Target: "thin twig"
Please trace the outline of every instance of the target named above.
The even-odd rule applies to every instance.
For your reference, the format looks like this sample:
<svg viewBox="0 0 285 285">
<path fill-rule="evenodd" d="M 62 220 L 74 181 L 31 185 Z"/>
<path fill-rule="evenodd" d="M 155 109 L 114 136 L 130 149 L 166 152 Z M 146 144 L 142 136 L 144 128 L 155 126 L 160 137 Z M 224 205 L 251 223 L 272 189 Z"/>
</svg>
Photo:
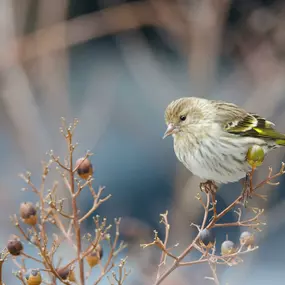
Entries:
<svg viewBox="0 0 285 285">
<path fill-rule="evenodd" d="M 58 217 L 56 213 L 53 213 L 53 217 L 57 226 L 59 229 L 63 234 L 67 240 L 74 249 L 76 249 L 76 245 L 75 245 L 70 237 L 70 233 L 66 231 L 63 224 L 59 218 Z"/>
<path fill-rule="evenodd" d="M 216 264 L 210 261 L 208 261 L 209 266 L 212 272 L 213 278 L 213 280 L 216 285 L 220 285 L 220 284 L 216 271 Z"/>
<path fill-rule="evenodd" d="M 54 162 L 56 162 L 60 167 L 68 172 L 71 170 L 68 168 L 60 162 L 59 157 L 56 157 L 52 154 L 50 155 Z"/>
<path fill-rule="evenodd" d="M 94 284 L 95 285 L 99 284 L 99 283 L 106 274 L 114 267 L 114 263 L 111 263 L 112 259 L 114 255 L 119 237 L 119 227 L 121 220 L 120 218 L 115 220 L 116 227 L 116 231 L 114 241 L 112 246 L 111 247 L 107 261 L 104 267 L 103 266 L 103 271 L 101 271 L 101 274 L 97 280 Z"/>
<path fill-rule="evenodd" d="M 80 223 L 78 217 L 78 211 L 76 199 L 75 194 L 74 171 L 73 173 L 73 152 L 72 137 L 72 133 L 68 128 L 67 130 L 67 134 L 66 136 L 68 144 L 69 158 L 69 167 L 70 165 L 69 175 L 70 183 L 69 181 L 72 198 L 72 203 L 74 227 L 76 240 L 77 248 L 77 257 L 79 261 L 80 282 L 81 285 L 85 285 L 84 270 L 84 264 L 83 260 L 80 259 L 81 249 L 81 238 Z"/>
<path fill-rule="evenodd" d="M 166 277 L 178 267 L 180 262 L 192 249 L 197 241 L 199 237 L 199 233 L 192 242 L 182 253 L 178 258 L 178 259 L 173 262 L 173 263 L 164 273 L 155 283 L 155 285 L 159 285 Z M 208 210 L 210 201 L 209 194 L 207 194 L 206 197 L 207 198 L 206 207 L 204 214 L 203 222 L 202 223 L 201 229 L 202 231 L 205 227 L 208 216 Z"/>
<path fill-rule="evenodd" d="M 166 249 L 167 244 L 169 236 L 170 226 L 168 220 L 168 212 L 167 210 L 165 214 L 161 214 L 162 217 L 161 224 L 162 222 L 165 226 L 165 238 L 163 244 L 163 248 Z M 164 263 L 165 264 L 167 254 L 165 254 L 169 251 L 163 250 L 161 255 L 160 262 L 157 272 L 156 280 L 158 280 L 160 276 L 160 265 L 161 267 Z"/>
<path fill-rule="evenodd" d="M 85 184 L 80 185 L 80 183 L 78 183 L 78 189 L 75 195 L 76 197 L 79 196 L 79 195 L 84 188 L 85 188 L 88 184 L 90 188 L 91 183 L 93 180 L 93 178 L 91 176 L 87 179 L 88 180 L 83 183 Z"/>
<path fill-rule="evenodd" d="M 3 265 L 5 261 L 5 260 L 9 254 L 9 253 L 6 249 L 4 254 L 2 251 L 0 262 L 0 285 L 5 285 L 3 284 L 2 275 L 2 271 Z"/>
<path fill-rule="evenodd" d="M 35 261 L 42 264 L 43 262 L 43 261 L 32 256 L 24 252 L 22 252 L 21 255 L 27 258 Z"/>
</svg>

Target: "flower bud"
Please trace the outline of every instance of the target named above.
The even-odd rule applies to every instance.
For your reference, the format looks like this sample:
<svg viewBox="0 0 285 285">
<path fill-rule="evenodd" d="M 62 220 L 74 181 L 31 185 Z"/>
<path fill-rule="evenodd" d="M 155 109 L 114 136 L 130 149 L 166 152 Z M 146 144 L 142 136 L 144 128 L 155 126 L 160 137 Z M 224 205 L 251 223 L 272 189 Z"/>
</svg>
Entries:
<svg viewBox="0 0 285 285">
<path fill-rule="evenodd" d="M 246 231 L 242 233 L 241 233 L 240 237 L 240 241 L 241 245 L 244 245 L 248 247 L 249 248 L 253 247 L 255 242 L 255 239 L 254 234 L 247 231 Z"/>
<path fill-rule="evenodd" d="M 63 267 L 56 270 L 56 271 L 60 277 L 64 280 L 68 280 L 72 282 L 75 282 L 76 281 L 75 277 L 74 272 L 72 269 Z"/>
<path fill-rule="evenodd" d="M 22 218 L 23 222 L 29 225 L 33 225 L 32 226 L 36 225 L 37 221 L 37 213 L 36 209 L 32 203 L 30 202 L 25 202 L 20 205 L 20 217 Z"/>
<path fill-rule="evenodd" d="M 227 240 L 223 242 L 221 246 L 221 254 L 224 255 L 228 255 L 232 254 L 236 252 L 236 248 L 234 243 L 232 241 L 228 240 Z"/>
<path fill-rule="evenodd" d="M 199 243 L 204 247 L 210 248 L 214 245 L 215 241 L 215 236 L 213 232 L 213 230 L 209 229 L 205 229 L 200 232 L 199 241 Z"/>
<path fill-rule="evenodd" d="M 42 282 L 42 278 L 39 270 L 33 269 L 31 270 L 27 273 L 25 277 L 27 281 L 27 284 L 30 285 L 40 285 Z"/>
<path fill-rule="evenodd" d="M 76 167 L 78 167 L 77 172 L 77 173 L 81 179 L 87 180 L 93 173 L 93 167 L 89 159 L 88 159 L 81 158 L 76 161 Z"/>
<path fill-rule="evenodd" d="M 13 235 L 8 241 L 7 245 L 7 249 L 11 255 L 16 256 L 20 255 L 23 249 L 23 246 L 20 240 L 17 236 Z"/>
<path fill-rule="evenodd" d="M 263 163 L 265 155 L 263 148 L 257 145 L 254 145 L 249 148 L 246 159 L 247 159 L 247 161 L 252 168 L 255 168 L 259 166 Z"/>
<path fill-rule="evenodd" d="M 97 265 L 102 258 L 103 256 L 103 250 L 101 246 L 99 244 L 94 251 L 88 255 L 86 256 L 86 260 L 89 265 L 91 268 Z"/>
</svg>

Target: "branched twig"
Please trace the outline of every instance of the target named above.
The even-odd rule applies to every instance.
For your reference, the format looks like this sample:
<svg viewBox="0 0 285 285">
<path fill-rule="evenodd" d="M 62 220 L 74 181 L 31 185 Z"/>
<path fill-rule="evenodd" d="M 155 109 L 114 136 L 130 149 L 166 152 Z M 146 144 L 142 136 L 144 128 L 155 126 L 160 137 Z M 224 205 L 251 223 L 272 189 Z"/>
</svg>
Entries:
<svg viewBox="0 0 285 285">
<path fill-rule="evenodd" d="M 44 284 L 55 285 L 57 278 L 62 284 L 70 285 L 72 281 L 81 285 L 85 285 L 84 259 L 91 258 L 98 247 L 102 249 L 100 243 L 104 240 L 109 243 L 110 249 L 106 263 L 102 266 L 99 259 L 98 263 L 101 269 L 101 273 L 95 284 L 97 284 L 117 265 L 119 272 L 116 281 L 119 285 L 123 283 L 128 273 L 125 268 L 126 259 L 122 259 L 121 264 L 115 265 L 115 257 L 126 247 L 122 241 L 118 246 L 120 219 L 115 219 L 116 233 L 112 243 L 111 235 L 108 232 L 112 226 L 106 224 L 106 217 L 100 222 L 98 217 L 94 218 L 96 230 L 93 240 L 90 234 L 87 235 L 90 243 L 85 250 L 83 250 L 80 224 L 92 214 L 103 203 L 109 199 L 111 195 L 101 198 L 104 187 L 99 188 L 98 193 L 93 189 L 92 184 L 93 178 L 90 176 L 85 182 L 81 183 L 75 176 L 77 172 L 80 177 L 79 172 L 80 163 L 74 167 L 74 150 L 77 144 L 73 145 L 73 136 L 74 130 L 77 124 L 77 119 L 68 127 L 63 119 L 63 125 L 61 132 L 66 140 L 68 151 L 68 156 L 63 163 L 50 151 L 49 155 L 51 159 L 48 163 L 43 163 L 43 171 L 39 188 L 36 187 L 31 180 L 31 173 L 24 174 L 20 175 L 31 189 L 38 196 L 39 203 L 35 206 L 30 202 L 21 204 L 20 209 L 20 215 L 22 223 L 30 226 L 26 229 L 19 221 L 17 214 L 10 218 L 19 231 L 23 239 L 35 246 L 38 252 L 39 259 L 23 251 L 23 246 L 18 238 L 8 240 L 7 249 L 0 260 L 0 285 L 4 285 L 2 281 L 2 265 L 9 251 L 13 257 L 14 264 L 20 269 L 15 275 L 24 285 L 27 285 L 23 274 L 27 272 L 25 260 L 32 260 L 43 265 L 44 268 L 38 270 L 36 276 L 41 279 L 40 271 L 48 272 L 49 281 L 40 281 Z M 56 162 L 56 169 L 60 174 L 70 194 L 72 209 L 72 214 L 63 212 L 63 205 L 64 199 L 57 199 L 56 195 L 58 182 L 54 182 L 51 190 L 45 190 L 46 179 L 52 162 Z M 94 200 L 92 208 L 80 218 L 77 199 L 83 189 L 88 186 Z M 59 257 L 58 261 L 54 261 L 58 249 L 65 239 L 69 245 L 76 250 L 76 257 L 71 260 L 65 262 L 65 266 L 59 268 L 63 258 Z M 51 223 L 57 227 L 62 235 L 60 237 L 54 232 L 52 242 L 48 244 L 48 237 L 46 229 L 46 223 Z M 77 262 L 79 266 L 79 279 L 74 277 L 74 268 Z M 80 159 L 81 163 L 93 154 L 88 151 L 84 158 Z M 63 224 L 63 218 L 69 220 L 69 224 L 67 228 Z M 20 256 L 22 263 L 17 262 L 17 256 Z M 75 242 L 71 239 L 74 235 Z M 103 255 L 99 255 L 100 259 Z"/>
<path fill-rule="evenodd" d="M 123 248 L 123 244 L 122 244 L 118 247 L 120 248 L 116 250 L 117 244 L 119 237 L 119 228 L 121 220 L 120 217 L 119 219 L 115 219 L 116 230 L 115 237 L 112 245 L 110 241 L 109 240 L 110 250 L 108 257 L 108 258 L 103 268 L 102 268 L 100 276 L 94 284 L 95 285 L 99 284 L 99 283 L 103 278 L 105 275 L 109 273 L 111 269 L 115 266 L 114 262 L 112 262 L 112 260 L 115 254 L 117 255 L 119 251 L 121 251 Z"/>
<path fill-rule="evenodd" d="M 79 224 L 80 224 L 86 219 L 103 203 L 108 200 L 111 196 L 111 194 L 110 194 L 104 198 L 100 199 L 100 194 L 101 196 L 102 192 L 105 188 L 106 187 L 100 187 L 97 195 L 96 193 L 94 197 L 93 195 L 94 200 L 92 208 L 82 217 L 79 220 Z"/>
<path fill-rule="evenodd" d="M 89 177 L 84 184 L 80 185 L 80 183 L 78 183 L 78 189 L 75 195 L 77 196 L 75 197 L 79 196 L 79 195 L 84 188 L 88 185 L 89 187 L 93 187 L 92 186 L 91 182 L 94 180 L 92 177 Z"/>
<path fill-rule="evenodd" d="M 80 224 L 78 216 L 78 211 L 76 199 L 75 185 L 74 181 L 73 162 L 73 156 L 74 146 L 72 143 L 72 137 L 76 122 L 75 122 L 73 126 L 69 126 L 68 128 L 65 128 L 66 132 L 65 137 L 67 141 L 68 150 L 69 154 L 69 180 L 70 190 L 72 195 L 71 199 L 73 214 L 73 223 L 75 232 L 77 251 L 77 258 L 79 263 L 80 281 L 80 285 L 84 285 L 85 281 L 84 276 L 84 263 L 81 259 L 80 257 L 82 249 L 81 248 L 81 237 Z M 65 121 L 62 122 L 65 124 Z"/>
<path fill-rule="evenodd" d="M 177 257 L 171 254 L 165 246 L 169 236 L 169 226 L 166 214 L 162 215 L 162 219 L 165 226 L 166 235 L 164 243 L 160 240 L 156 231 L 155 232 L 155 236 L 153 242 L 141 245 L 143 248 L 151 246 L 157 246 L 162 252 L 160 264 L 158 266 L 156 282 L 153 284 L 158 285 L 174 271 L 177 267 L 184 266 L 191 266 L 196 264 L 207 263 L 209 264 L 213 276 L 206 278 L 213 280 L 216 284 L 220 284 L 216 272 L 216 264 L 232 265 L 232 259 L 234 263 L 239 260 L 239 256 L 257 249 L 257 246 L 248 249 L 242 252 L 242 246 L 233 253 L 221 256 L 214 254 L 215 250 L 215 246 L 213 244 L 212 253 L 209 253 L 209 249 L 206 251 L 197 244 L 201 232 L 205 229 L 209 230 L 216 227 L 228 227 L 237 226 L 248 227 L 256 230 L 260 230 L 260 226 L 264 226 L 266 224 L 260 221 L 260 217 L 265 210 L 253 208 L 252 209 L 254 216 L 246 220 L 242 220 L 242 212 L 240 207 L 235 212 L 237 215 L 237 221 L 228 223 L 218 223 L 219 220 L 243 201 L 244 195 L 243 193 L 239 196 L 229 205 L 219 213 L 217 212 L 215 191 L 211 191 L 210 184 L 206 192 L 206 203 L 204 203 L 199 193 L 196 197 L 199 202 L 200 202 L 204 209 L 204 216 L 201 227 L 194 224 L 190 224 L 198 228 L 198 233 L 190 245 Z M 283 162 L 282 165 L 278 173 L 272 175 L 272 168 L 269 168 L 269 172 L 267 178 L 255 186 L 253 186 L 252 177 L 255 169 L 253 169 L 249 178 L 249 191 L 250 195 L 256 195 L 255 191 L 266 184 L 275 185 L 279 184 L 270 182 L 285 173 L 284 169 L 285 167 Z M 187 262 L 183 262 L 183 260 L 195 247 L 202 255 L 200 259 Z M 165 259 L 167 255 L 174 259 L 173 263 L 168 267 L 162 275 L 160 275 L 160 268 L 162 264 L 165 264 Z M 208 214 L 212 211 L 213 215 L 208 224 L 207 223 Z M 256 194 L 259 196 L 263 197 L 262 195 Z"/>
<path fill-rule="evenodd" d="M 236 222 L 224 223 L 215 223 L 212 227 L 212 228 L 219 227 L 231 227 L 235 226 L 250 227 L 256 229 L 258 229 L 259 226 L 263 226 L 267 224 L 259 221 L 259 217 L 264 213 L 264 209 L 253 209 L 253 211 L 255 214 L 255 216 L 249 219 L 241 221 L 241 209 L 239 208 L 237 213 L 238 215 L 239 216 L 237 221 Z"/>
<path fill-rule="evenodd" d="M 155 236 L 155 241 L 160 248 L 161 248 L 162 252 L 160 260 L 160 263 L 157 272 L 156 280 L 158 280 L 160 276 L 160 267 L 166 263 L 166 257 L 167 255 L 175 259 L 176 261 L 177 257 L 171 254 L 167 249 L 167 244 L 169 236 L 170 229 L 170 225 L 168 221 L 168 211 L 165 212 L 167 213 L 161 214 L 161 219 L 160 223 L 163 223 L 165 227 L 165 238 L 163 244 L 161 241 L 158 237 L 158 233 L 156 232 L 155 231 L 156 238 Z"/>
<path fill-rule="evenodd" d="M 216 263 L 214 262 L 212 262 L 208 260 L 208 263 L 212 273 L 213 277 L 205 277 L 208 279 L 213 280 L 216 285 L 220 285 L 220 284 L 216 271 Z"/>
<path fill-rule="evenodd" d="M 130 270 L 126 270 L 125 266 L 127 258 L 127 257 L 123 259 L 122 259 L 118 266 L 118 274 L 117 274 L 114 272 L 112 272 L 112 276 L 114 281 L 115 281 L 117 285 L 122 285 L 124 281 L 125 281 L 127 277 L 130 273 Z M 108 278 L 110 284 L 113 285 L 115 284 L 108 275 L 107 279 Z"/>
<path fill-rule="evenodd" d="M 55 157 L 53 153 L 50 154 L 50 155 L 53 161 L 58 164 L 59 167 L 67 171 L 68 172 L 71 170 L 60 162 L 59 157 Z"/>
</svg>

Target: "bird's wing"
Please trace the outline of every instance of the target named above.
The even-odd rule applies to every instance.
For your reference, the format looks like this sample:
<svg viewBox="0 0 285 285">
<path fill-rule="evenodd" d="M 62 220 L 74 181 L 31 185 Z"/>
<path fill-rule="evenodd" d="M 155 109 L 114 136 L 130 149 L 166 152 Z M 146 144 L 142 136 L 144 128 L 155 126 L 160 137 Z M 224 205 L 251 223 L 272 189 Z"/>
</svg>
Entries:
<svg viewBox="0 0 285 285">
<path fill-rule="evenodd" d="M 229 133 L 245 136 L 248 136 L 264 138 L 271 139 L 284 139 L 285 137 L 285 136 L 279 133 L 272 127 L 275 125 L 271 122 L 255 114 L 247 113 L 246 115 L 240 118 L 226 122 L 223 129 Z"/>
</svg>

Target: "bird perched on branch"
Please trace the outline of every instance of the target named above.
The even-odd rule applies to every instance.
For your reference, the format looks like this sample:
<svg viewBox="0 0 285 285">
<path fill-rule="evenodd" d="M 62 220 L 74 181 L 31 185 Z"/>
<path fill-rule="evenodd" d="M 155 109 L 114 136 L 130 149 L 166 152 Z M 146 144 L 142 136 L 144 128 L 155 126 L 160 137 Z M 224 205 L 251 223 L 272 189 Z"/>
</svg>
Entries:
<svg viewBox="0 0 285 285">
<path fill-rule="evenodd" d="M 187 97 L 176 100 L 170 103 L 165 111 L 165 120 L 167 125 L 167 129 L 163 138 L 172 135 L 174 139 L 174 150 L 177 157 L 193 174 L 203 179 L 210 180 L 217 183 L 227 183 L 237 181 L 245 177 L 247 172 L 251 169 L 247 159 L 247 155 L 248 151 L 252 146 L 256 145 L 262 148 L 265 154 L 269 151 L 280 146 L 285 146 L 285 135 L 278 132 L 273 128 L 274 124 L 256 114 L 250 113 L 246 111 L 234 104 L 225 102 L 192 97 Z"/>
</svg>

